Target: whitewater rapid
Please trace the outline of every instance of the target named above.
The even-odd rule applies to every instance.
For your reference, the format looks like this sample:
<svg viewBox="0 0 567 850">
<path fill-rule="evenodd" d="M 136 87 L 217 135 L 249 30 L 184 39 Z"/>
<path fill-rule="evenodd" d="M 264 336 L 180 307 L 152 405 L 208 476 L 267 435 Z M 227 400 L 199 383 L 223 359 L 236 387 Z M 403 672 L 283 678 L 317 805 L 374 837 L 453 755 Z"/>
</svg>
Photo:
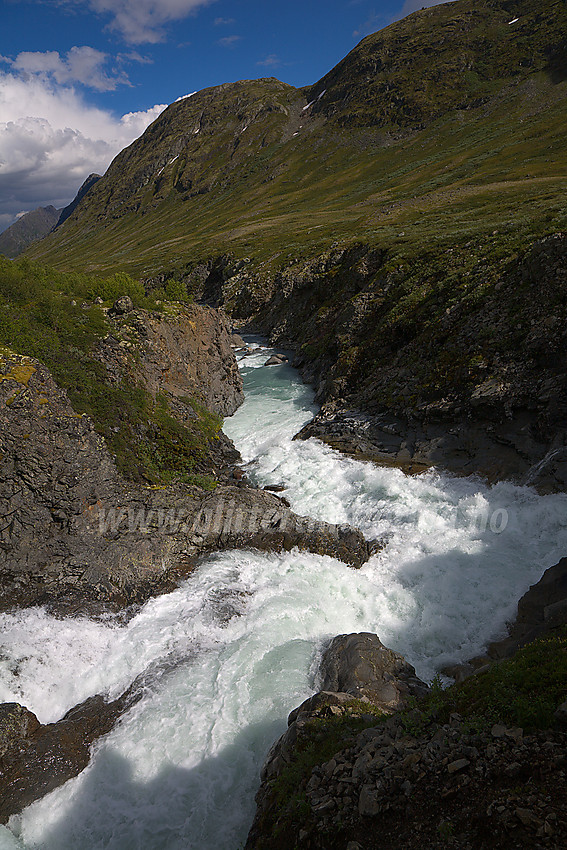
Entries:
<svg viewBox="0 0 567 850">
<path fill-rule="evenodd" d="M 381 539 L 385 546 L 359 571 L 329 558 L 296 551 L 279 555 L 229 551 L 209 558 L 175 592 L 149 601 L 127 625 L 114 618 L 97 622 L 84 618 L 55 619 L 39 608 L 0 617 L 0 701 L 19 701 L 35 712 L 42 722 L 51 722 L 93 693 L 119 694 L 142 673 L 144 696 L 111 733 L 96 744 L 91 764 L 84 772 L 0 827 L 0 848 L 36 850 L 236 850 L 243 845 L 253 814 L 260 767 L 269 747 L 285 728 L 287 713 L 316 689 L 317 661 L 325 641 L 338 633 L 375 631 L 386 644 L 403 653 L 426 680 L 448 663 L 465 660 L 481 652 L 486 642 L 503 635 L 521 594 L 567 551 L 567 495 L 539 496 L 530 489 L 503 483 L 490 487 L 475 479 L 453 477 L 432 472 L 410 479 L 397 469 L 380 468 L 343 457 L 315 440 L 303 442 L 290 439 L 314 413 L 313 395 L 289 366 L 263 366 L 271 351 L 265 348 L 241 361 L 247 401 L 223 428 L 241 450 L 248 474 L 258 485 L 281 483 L 294 511 L 324 520 L 358 526 L 369 539 Z"/>
</svg>

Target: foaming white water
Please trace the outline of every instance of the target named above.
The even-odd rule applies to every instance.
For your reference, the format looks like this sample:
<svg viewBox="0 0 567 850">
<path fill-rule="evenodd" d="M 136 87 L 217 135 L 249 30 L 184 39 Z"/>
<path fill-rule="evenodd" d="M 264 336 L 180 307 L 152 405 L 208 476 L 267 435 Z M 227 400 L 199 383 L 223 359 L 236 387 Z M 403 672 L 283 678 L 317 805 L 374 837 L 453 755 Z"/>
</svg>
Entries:
<svg viewBox="0 0 567 850">
<path fill-rule="evenodd" d="M 244 406 L 226 424 L 226 431 L 240 447 L 251 477 L 260 485 L 284 482 L 286 497 L 297 512 L 335 523 L 347 522 L 360 528 L 368 539 L 379 538 L 387 545 L 358 573 L 373 584 L 372 596 L 382 603 L 365 611 L 366 626 L 407 655 L 424 677 L 430 677 L 450 660 L 464 659 L 480 652 L 486 642 L 505 633 L 505 623 L 515 615 L 517 600 L 542 572 L 564 555 L 567 548 L 567 497 L 563 495 L 539 497 L 533 490 L 503 482 L 491 487 L 474 478 L 459 478 L 433 471 L 413 478 L 396 469 L 378 467 L 346 458 L 316 440 L 290 441 L 290 429 L 297 431 L 311 417 L 313 392 L 298 382 L 291 368 L 276 366 L 261 368 L 267 355 L 263 352 L 246 359 L 243 371 L 247 385 L 248 405 L 255 396 L 263 413 L 256 429 L 249 429 L 248 412 Z M 276 403 L 291 375 L 293 385 L 283 422 L 278 419 Z"/>
<path fill-rule="evenodd" d="M 531 490 L 503 484 L 490 488 L 479 482 L 430 473 L 412 480 L 397 470 L 377 468 L 342 457 L 316 441 L 291 441 L 291 436 L 313 415 L 312 394 L 288 367 L 262 367 L 267 351 L 243 361 L 248 401 L 225 425 L 259 484 L 285 482 L 287 497 L 298 512 L 360 526 L 369 538 L 383 538 L 385 548 L 358 572 L 331 559 L 298 552 L 275 555 L 227 552 L 211 558 L 176 592 L 151 601 L 126 625 L 75 620 L 57 621 L 38 610 L 0 618 L 6 648 L 0 671 L 3 699 L 17 699 L 51 720 L 90 694 L 105 691 L 114 696 L 142 673 L 144 697 L 113 732 L 97 745 L 95 758 L 84 773 L 10 821 L 11 833 L 0 832 L 0 846 L 65 850 L 80 848 L 235 850 L 244 840 L 252 814 L 259 769 L 268 747 L 284 729 L 287 713 L 314 690 L 317 655 L 324 641 L 335 634 L 363 630 L 376 631 L 384 642 L 404 653 L 425 678 L 449 661 L 471 657 L 502 630 L 520 594 L 567 550 L 566 496 L 537 497 Z"/>
</svg>

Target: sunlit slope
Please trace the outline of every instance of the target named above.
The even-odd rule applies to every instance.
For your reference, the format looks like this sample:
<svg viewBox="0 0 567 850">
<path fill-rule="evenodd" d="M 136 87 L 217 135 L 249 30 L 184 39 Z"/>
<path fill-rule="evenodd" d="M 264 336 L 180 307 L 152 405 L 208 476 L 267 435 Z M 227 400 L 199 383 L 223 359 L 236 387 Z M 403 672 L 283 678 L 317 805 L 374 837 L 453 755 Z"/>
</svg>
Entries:
<svg viewBox="0 0 567 850">
<path fill-rule="evenodd" d="M 272 79 L 239 82 L 205 90 L 168 108 L 135 143 L 121 153 L 66 224 L 27 253 L 61 267 L 127 271 L 146 275 L 199 258 L 229 251 L 263 261 L 273 258 L 277 261 L 326 248 L 333 241 L 363 240 L 387 246 L 408 240 L 416 246 L 439 236 L 455 241 L 513 222 L 526 238 L 566 226 L 567 128 L 567 7 L 564 0 L 522 0 L 510 2 L 463 0 L 421 11 L 367 38 L 315 86 L 301 91 Z"/>
</svg>

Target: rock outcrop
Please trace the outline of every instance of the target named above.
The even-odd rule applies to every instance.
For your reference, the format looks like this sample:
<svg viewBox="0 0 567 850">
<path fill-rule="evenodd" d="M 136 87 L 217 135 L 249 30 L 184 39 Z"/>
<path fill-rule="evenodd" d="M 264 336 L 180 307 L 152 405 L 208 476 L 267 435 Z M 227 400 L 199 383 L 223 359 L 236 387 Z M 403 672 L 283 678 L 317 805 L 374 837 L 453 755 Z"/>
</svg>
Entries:
<svg viewBox="0 0 567 850">
<path fill-rule="evenodd" d="M 488 648 L 488 657 L 495 660 L 512 656 L 522 646 L 555 629 L 567 625 L 567 558 L 563 558 L 555 565 L 546 570 L 540 580 L 529 588 L 519 601 L 516 620 L 511 626 L 509 636 L 501 641 L 491 643 Z"/>
<path fill-rule="evenodd" d="M 172 403 L 175 414 L 182 421 L 188 416 L 186 398 L 196 398 L 208 409 L 221 416 L 228 416 L 235 412 L 244 399 L 241 378 L 231 345 L 230 327 L 224 313 L 205 306 L 191 304 L 169 309 L 168 314 L 152 313 L 123 305 L 120 298 L 107 315 L 112 331 L 96 345 L 95 355 L 106 367 L 108 378 L 112 383 L 125 379 L 142 384 L 153 397 L 164 393 Z"/>
<path fill-rule="evenodd" d="M 473 675 L 481 673 L 500 660 L 513 657 L 522 647 L 547 634 L 556 634 L 558 629 L 567 625 L 567 558 L 563 558 L 555 565 L 546 570 L 540 580 L 529 588 L 519 601 L 515 620 L 509 625 L 507 637 L 490 643 L 487 647 L 485 654 L 476 657 L 465 663 L 451 665 L 444 669 L 443 673 L 455 679 L 458 684 Z"/>
<path fill-rule="evenodd" d="M 411 850 L 434 850 L 446 844 L 459 849 L 503 847 L 562 849 L 567 839 L 567 823 L 564 806 L 567 789 L 567 759 L 566 704 L 560 705 L 554 715 L 554 729 L 526 732 L 520 727 L 480 717 L 463 717 L 434 701 L 418 702 L 427 689 L 402 657 L 385 648 L 374 634 L 339 635 L 325 652 L 321 667 L 323 685 L 350 689 L 350 693 L 326 691 L 317 693 L 289 715 L 287 731 L 273 747 L 262 770 L 257 811 L 246 845 L 247 850 L 285 850 L 294 845 L 310 850 L 390 850 L 401 847 Z M 410 710 L 394 711 L 408 706 L 408 696 L 416 697 Z M 383 687 L 396 689 L 397 696 Z"/>
<path fill-rule="evenodd" d="M 9 817 L 61 785 L 82 771 L 90 761 L 92 743 L 97 739 L 110 731 L 121 714 L 135 703 L 142 694 L 133 687 L 118 699 L 108 702 L 101 696 L 91 697 L 72 709 L 58 722 L 42 725 L 34 713 L 16 703 L 0 703 L 0 823 L 5 823 Z"/>
<path fill-rule="evenodd" d="M 353 706 L 362 711 L 366 704 L 369 713 L 388 715 L 408 706 L 410 698 L 418 699 L 428 693 L 428 687 L 416 676 L 414 668 L 400 655 L 385 647 L 376 635 L 367 633 L 337 636 L 324 651 L 320 666 L 322 689 L 289 714 L 287 730 L 270 750 L 261 773 L 261 785 L 256 798 L 257 812 L 246 847 L 257 848 L 270 846 L 265 824 L 277 819 L 277 803 L 273 794 L 273 783 L 308 741 L 311 733 L 311 721 L 315 718 L 336 717 L 347 713 Z"/>
<path fill-rule="evenodd" d="M 96 432 L 88 416 L 75 414 L 66 394 L 55 384 L 48 370 L 37 361 L 4 352 L 0 370 L 0 473 L 3 483 L 0 507 L 0 609 L 44 603 L 57 610 L 97 612 L 108 606 L 118 608 L 141 602 L 150 596 L 170 589 L 192 570 L 201 554 L 225 548 L 289 549 L 295 546 L 339 558 L 358 567 L 368 558 L 368 547 L 360 532 L 347 526 L 334 526 L 295 515 L 278 496 L 245 486 L 222 484 L 211 492 L 180 483 L 167 487 L 132 486 L 120 476 L 103 439 Z"/>
<path fill-rule="evenodd" d="M 566 765 L 567 732 L 549 731 L 524 734 L 522 729 L 497 724 L 487 730 L 475 731 L 456 713 L 447 724 L 423 718 L 416 709 L 412 722 L 395 716 L 379 724 L 367 727 L 342 747 L 329 760 L 315 766 L 298 792 L 305 795 L 305 803 L 291 819 L 280 820 L 284 807 L 261 810 L 248 837 L 247 850 L 284 850 L 295 845 L 310 850 L 423 850 L 436 850 L 446 844 L 459 850 L 500 847 L 521 848 L 546 847 L 561 850 L 567 840 L 564 800 L 567 792 Z"/>
<path fill-rule="evenodd" d="M 320 667 L 321 690 L 347 693 L 357 699 L 368 699 L 371 703 L 387 713 L 399 710 L 405 706 L 409 697 L 420 697 L 428 692 L 427 686 L 416 676 L 415 669 L 407 662 L 403 656 L 384 646 L 376 634 L 369 633 L 341 635 L 334 638 L 323 654 Z"/>
</svg>

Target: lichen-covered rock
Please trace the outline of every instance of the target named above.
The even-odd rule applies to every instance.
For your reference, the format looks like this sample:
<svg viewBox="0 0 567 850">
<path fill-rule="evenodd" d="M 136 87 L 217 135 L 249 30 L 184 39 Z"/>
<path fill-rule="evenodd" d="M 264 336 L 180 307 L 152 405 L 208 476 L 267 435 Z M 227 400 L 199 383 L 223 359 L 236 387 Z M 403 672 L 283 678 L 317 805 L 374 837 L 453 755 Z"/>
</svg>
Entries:
<svg viewBox="0 0 567 850">
<path fill-rule="evenodd" d="M 133 304 L 132 299 L 128 296 L 121 296 L 114 302 L 112 310 L 118 315 L 122 315 L 127 313 L 133 310 Z"/>
</svg>

